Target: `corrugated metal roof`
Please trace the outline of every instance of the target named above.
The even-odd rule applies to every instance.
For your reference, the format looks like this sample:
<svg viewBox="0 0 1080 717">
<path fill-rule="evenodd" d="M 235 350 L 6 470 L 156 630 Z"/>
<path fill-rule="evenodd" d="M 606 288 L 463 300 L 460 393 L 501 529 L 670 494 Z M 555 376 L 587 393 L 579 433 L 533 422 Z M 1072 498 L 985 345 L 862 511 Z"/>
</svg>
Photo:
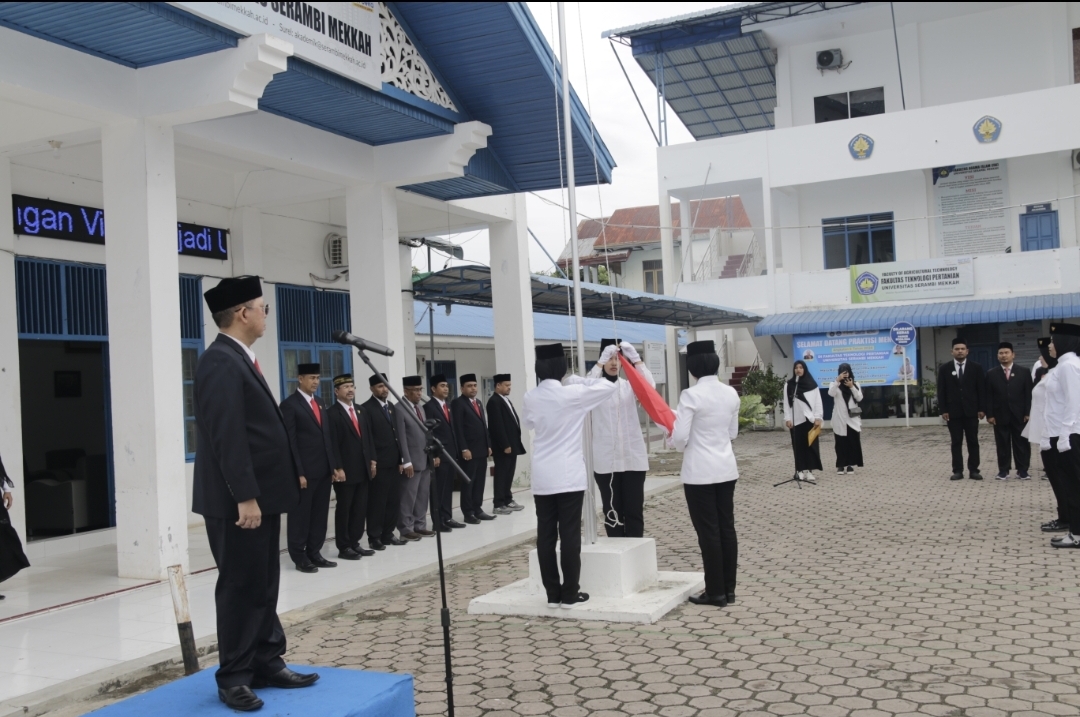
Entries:
<svg viewBox="0 0 1080 717">
<path fill-rule="evenodd" d="M 755 327 L 755 336 L 819 333 L 834 331 L 880 330 L 889 328 L 899 321 L 907 321 L 918 327 L 962 326 L 973 324 L 1071 318 L 1080 317 L 1080 293 L 1072 293 L 975 300 L 927 303 L 885 307 L 872 307 L 776 314 L 765 318 Z"/>
</svg>

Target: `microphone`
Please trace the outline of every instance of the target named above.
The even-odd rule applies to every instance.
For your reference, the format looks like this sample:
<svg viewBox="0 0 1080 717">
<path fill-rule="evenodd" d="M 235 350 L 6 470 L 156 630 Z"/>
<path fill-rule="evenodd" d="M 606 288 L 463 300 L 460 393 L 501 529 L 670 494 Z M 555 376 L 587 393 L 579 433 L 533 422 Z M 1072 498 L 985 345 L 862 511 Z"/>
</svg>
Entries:
<svg viewBox="0 0 1080 717">
<path fill-rule="evenodd" d="M 376 343 L 370 342 L 362 338 L 353 335 L 343 330 L 333 332 L 332 337 L 337 343 L 352 345 L 358 349 L 367 351 L 386 356 L 394 356 L 394 350 Z"/>
</svg>

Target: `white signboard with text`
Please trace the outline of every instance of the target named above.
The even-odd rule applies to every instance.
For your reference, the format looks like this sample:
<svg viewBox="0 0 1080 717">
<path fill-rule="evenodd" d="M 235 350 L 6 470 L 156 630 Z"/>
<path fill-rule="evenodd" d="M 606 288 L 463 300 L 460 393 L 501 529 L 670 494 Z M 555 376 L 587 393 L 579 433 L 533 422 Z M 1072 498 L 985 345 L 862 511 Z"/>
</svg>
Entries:
<svg viewBox="0 0 1080 717">
<path fill-rule="evenodd" d="M 666 358 L 666 344 L 662 342 L 656 342 L 646 341 L 644 344 L 643 360 L 653 376 L 656 384 L 666 384 L 667 373 Z"/>
<path fill-rule="evenodd" d="M 933 168 L 933 189 L 940 256 L 967 256 L 991 253 L 1004 253 L 1008 245 L 1008 217 L 1005 208 L 1008 204 L 1008 180 L 1005 160 L 973 164 Z"/>
<path fill-rule="evenodd" d="M 850 266 L 851 288 L 851 300 L 853 304 L 873 303 L 887 301 L 908 301 L 921 299 L 960 296 L 970 296 L 974 294 L 973 264 L 970 257 L 916 260 Z"/>
<path fill-rule="evenodd" d="M 247 36 L 266 33 L 285 39 L 293 44 L 295 56 L 374 89 L 382 90 L 381 71 L 380 21 L 376 2 L 291 2 L 287 3 L 233 2 L 172 2 L 173 6 Z"/>
</svg>

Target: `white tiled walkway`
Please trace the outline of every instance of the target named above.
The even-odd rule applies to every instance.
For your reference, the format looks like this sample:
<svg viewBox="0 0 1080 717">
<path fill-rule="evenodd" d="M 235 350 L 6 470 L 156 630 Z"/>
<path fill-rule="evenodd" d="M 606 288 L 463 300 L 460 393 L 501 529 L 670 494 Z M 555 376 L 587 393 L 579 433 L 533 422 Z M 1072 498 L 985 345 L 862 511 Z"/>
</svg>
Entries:
<svg viewBox="0 0 1080 717">
<path fill-rule="evenodd" d="M 2 591 L 8 597 L 0 606 L 0 715 L 19 705 L 21 696 L 167 649 L 180 651 L 168 584 L 116 578 L 115 548 L 110 544 L 38 559 L 30 556 L 34 566 L 3 584 Z M 419 569 L 430 569 L 436 565 L 436 544 L 433 537 L 413 544 L 393 548 L 356 562 L 339 561 L 338 567 L 310 575 L 296 572 L 287 555 L 283 555 L 279 608 L 280 614 Z M 451 559 L 535 530 L 535 516 L 528 490 L 514 494 L 525 510 L 443 536 L 444 557 Z M 194 633 L 199 638 L 215 633 L 214 586 L 217 578 L 202 527 L 189 531 L 192 575 L 187 580 Z M 647 479 L 646 492 L 658 491 L 678 479 Z M 337 554 L 331 542 L 322 552 L 332 560 Z M 40 613 L 14 617 L 42 609 Z"/>
</svg>

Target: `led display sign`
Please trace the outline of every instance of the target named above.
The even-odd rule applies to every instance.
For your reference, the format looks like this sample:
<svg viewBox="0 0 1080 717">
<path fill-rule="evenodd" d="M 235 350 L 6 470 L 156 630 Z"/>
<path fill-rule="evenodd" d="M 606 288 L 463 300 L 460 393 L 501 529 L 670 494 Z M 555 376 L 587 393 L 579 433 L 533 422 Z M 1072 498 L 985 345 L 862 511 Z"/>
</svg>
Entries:
<svg viewBox="0 0 1080 717">
<path fill-rule="evenodd" d="M 12 194 L 15 233 L 20 235 L 35 236 L 103 245 L 105 241 L 105 219 L 103 210 L 95 208 Z M 223 260 L 227 259 L 228 230 L 189 223 L 177 222 L 177 244 L 178 254 Z"/>
</svg>

